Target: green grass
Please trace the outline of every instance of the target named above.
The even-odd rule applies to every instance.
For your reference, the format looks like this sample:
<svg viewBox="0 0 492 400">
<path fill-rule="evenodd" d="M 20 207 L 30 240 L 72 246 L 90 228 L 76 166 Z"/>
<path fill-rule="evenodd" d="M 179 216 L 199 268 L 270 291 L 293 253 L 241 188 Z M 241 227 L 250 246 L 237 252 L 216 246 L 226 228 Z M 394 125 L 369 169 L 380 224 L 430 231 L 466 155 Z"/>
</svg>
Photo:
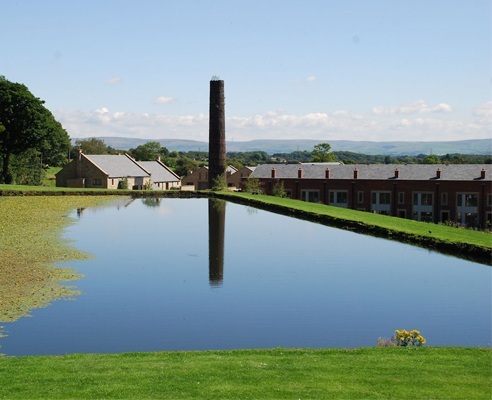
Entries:
<svg viewBox="0 0 492 400">
<path fill-rule="evenodd" d="M 95 399 L 305 399 L 486 399 L 491 397 L 491 349 L 449 348 L 373 348 L 357 349 L 279 349 L 189 352 L 135 353 L 106 355 L 78 354 L 59 357 L 49 356 L 9 358 L 0 358 L 0 398 L 19 399 Z"/>
<path fill-rule="evenodd" d="M 19 192 L 33 192 L 31 193 L 40 192 L 61 192 L 59 193 L 68 192 L 85 192 L 89 193 L 94 192 L 98 192 L 102 194 L 106 194 L 107 192 L 116 193 L 122 192 L 117 190 L 101 189 L 85 189 L 75 188 L 57 187 L 47 183 L 47 186 L 38 186 L 18 185 L 4 184 L 0 184 L 0 192 L 12 193 Z"/>
<path fill-rule="evenodd" d="M 60 167 L 49 167 L 46 171 L 42 182 L 42 186 L 47 187 L 55 187 L 56 185 L 56 179 L 55 174 L 59 172 L 62 168 Z"/>
<path fill-rule="evenodd" d="M 71 221 L 65 216 L 78 207 L 84 208 L 99 205 L 109 197 L 89 196 L 7 196 L 0 199 L 0 322 L 10 322 L 28 314 L 32 309 L 45 306 L 54 300 L 76 295 L 78 291 L 58 283 L 77 279 L 79 276 L 73 269 L 54 267 L 54 263 L 86 258 L 89 256 L 69 245 L 69 243 L 60 239 L 61 229 Z"/>
<path fill-rule="evenodd" d="M 492 236 L 489 232 L 477 231 L 466 229 L 451 227 L 443 225 L 423 222 L 387 216 L 326 205 L 264 195 L 255 195 L 247 193 L 235 193 L 229 192 L 219 194 L 233 200 L 246 200 L 256 204 L 271 205 L 287 210 L 298 211 L 311 214 L 315 216 L 328 217 L 334 221 L 349 221 L 361 224 L 367 226 L 372 226 L 417 237 L 428 238 L 459 245 L 466 244 L 492 249 Z"/>
</svg>

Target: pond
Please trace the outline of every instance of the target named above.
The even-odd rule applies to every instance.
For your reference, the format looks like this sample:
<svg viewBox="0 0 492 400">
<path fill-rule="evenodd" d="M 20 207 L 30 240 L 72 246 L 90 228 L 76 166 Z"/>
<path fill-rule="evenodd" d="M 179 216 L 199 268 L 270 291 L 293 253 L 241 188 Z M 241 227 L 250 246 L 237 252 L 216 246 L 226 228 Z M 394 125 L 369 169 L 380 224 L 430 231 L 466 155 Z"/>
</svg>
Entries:
<svg viewBox="0 0 492 400">
<path fill-rule="evenodd" d="M 75 246 L 92 254 L 95 259 L 68 263 L 85 276 L 73 283 L 83 293 L 70 301 L 58 301 L 45 308 L 34 310 L 31 317 L 3 324 L 6 336 L 0 340 L 0 352 L 10 355 L 85 353 L 287 347 L 344 347 L 375 346 L 379 337 L 390 337 L 396 329 L 419 329 L 431 346 L 491 346 L 491 267 L 444 255 L 409 245 L 337 229 L 219 200 L 199 199 L 127 199 L 106 207 L 80 210 L 72 216 L 79 219 L 64 232 Z"/>
</svg>

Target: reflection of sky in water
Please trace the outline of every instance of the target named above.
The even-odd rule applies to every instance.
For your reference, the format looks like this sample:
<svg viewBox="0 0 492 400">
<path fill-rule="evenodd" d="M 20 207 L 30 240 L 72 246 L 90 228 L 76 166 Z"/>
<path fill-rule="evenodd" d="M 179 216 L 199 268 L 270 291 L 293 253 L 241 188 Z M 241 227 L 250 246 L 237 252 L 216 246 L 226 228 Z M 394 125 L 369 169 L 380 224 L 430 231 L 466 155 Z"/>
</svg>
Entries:
<svg viewBox="0 0 492 400">
<path fill-rule="evenodd" d="M 101 209 L 84 209 L 78 222 L 67 229 L 66 236 L 75 241 L 74 245 L 93 254 L 95 260 L 72 263 L 85 277 L 75 283 L 84 293 L 73 301 L 58 301 L 46 309 L 34 310 L 32 318 L 24 318 L 6 326 L 9 336 L 1 340 L 2 352 L 12 355 L 52 353 L 145 351 L 160 350 L 271 347 L 343 347 L 374 346 L 379 336 L 390 337 L 395 329 L 419 329 L 431 345 L 491 346 L 491 268 L 416 247 L 336 229 L 230 203 L 226 204 L 223 264 L 223 279 L 218 283 L 209 281 L 209 203 L 207 199 L 162 199 L 146 205 L 140 200 Z"/>
</svg>

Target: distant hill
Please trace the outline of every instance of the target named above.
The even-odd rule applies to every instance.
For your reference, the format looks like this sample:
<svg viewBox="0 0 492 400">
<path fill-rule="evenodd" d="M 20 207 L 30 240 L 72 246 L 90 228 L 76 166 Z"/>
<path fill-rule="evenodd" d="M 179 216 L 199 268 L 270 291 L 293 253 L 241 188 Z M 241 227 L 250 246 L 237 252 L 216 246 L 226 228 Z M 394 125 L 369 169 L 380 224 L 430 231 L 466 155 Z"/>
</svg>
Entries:
<svg viewBox="0 0 492 400">
<path fill-rule="evenodd" d="M 348 151 L 372 155 L 390 155 L 394 156 L 403 155 L 433 154 L 440 155 L 457 153 L 466 154 L 492 154 L 492 140 L 482 139 L 455 141 L 415 142 L 397 141 L 383 142 L 336 140 L 300 140 L 256 140 L 239 142 L 235 141 L 228 141 L 226 145 L 227 151 L 245 152 L 250 151 L 263 151 L 269 154 L 280 153 L 290 153 L 294 151 L 311 151 L 315 145 L 324 142 L 328 142 L 334 151 Z M 143 139 L 119 137 L 97 137 L 108 145 L 119 150 L 129 150 L 150 141 L 156 141 L 171 151 L 208 151 L 208 142 L 177 139 Z M 74 138 L 73 143 L 78 139 Z"/>
</svg>

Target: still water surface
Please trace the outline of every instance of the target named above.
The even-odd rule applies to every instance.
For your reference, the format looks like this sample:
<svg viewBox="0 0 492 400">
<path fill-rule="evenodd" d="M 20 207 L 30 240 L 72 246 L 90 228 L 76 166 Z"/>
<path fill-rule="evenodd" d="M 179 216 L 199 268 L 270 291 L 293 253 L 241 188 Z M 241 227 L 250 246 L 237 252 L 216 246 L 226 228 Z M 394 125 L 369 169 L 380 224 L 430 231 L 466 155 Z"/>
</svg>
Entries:
<svg viewBox="0 0 492 400">
<path fill-rule="evenodd" d="M 222 201 L 203 199 L 145 199 L 121 201 L 110 207 L 88 209 L 73 215 L 79 220 L 66 230 L 66 236 L 79 248 L 93 254 L 94 260 L 69 263 L 85 276 L 74 284 L 83 292 L 72 301 L 58 301 L 46 308 L 32 311 L 32 316 L 4 325 L 7 337 L 0 339 L 1 352 L 11 355 L 218 349 L 280 347 L 352 347 L 376 345 L 378 337 L 390 337 L 395 329 L 419 329 L 432 346 L 491 346 L 491 267 L 447 256 L 412 246 L 332 228 Z"/>
</svg>

